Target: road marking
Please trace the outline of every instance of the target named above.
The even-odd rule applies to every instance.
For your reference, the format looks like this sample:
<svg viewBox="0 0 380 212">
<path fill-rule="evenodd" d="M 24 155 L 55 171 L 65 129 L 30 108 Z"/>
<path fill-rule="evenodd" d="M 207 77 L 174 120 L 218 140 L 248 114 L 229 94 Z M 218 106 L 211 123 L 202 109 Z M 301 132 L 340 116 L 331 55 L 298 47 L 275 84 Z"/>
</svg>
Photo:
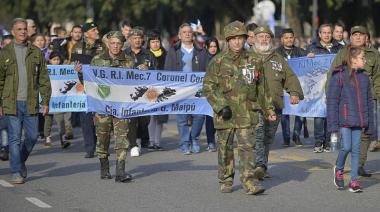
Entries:
<svg viewBox="0 0 380 212">
<path fill-rule="evenodd" d="M 289 160 L 298 161 L 307 161 L 310 159 L 306 159 L 308 158 L 292 155 L 294 156 L 280 156 L 281 159 Z"/>
<path fill-rule="evenodd" d="M 15 186 L 11 184 L 4 180 L 0 180 L 0 185 L 4 187 L 11 188 L 9 187 L 13 187 Z"/>
<path fill-rule="evenodd" d="M 25 199 L 35 205 L 41 208 L 52 208 L 52 206 L 51 206 L 46 203 L 45 203 L 42 201 L 34 197 L 26 197 Z"/>
</svg>

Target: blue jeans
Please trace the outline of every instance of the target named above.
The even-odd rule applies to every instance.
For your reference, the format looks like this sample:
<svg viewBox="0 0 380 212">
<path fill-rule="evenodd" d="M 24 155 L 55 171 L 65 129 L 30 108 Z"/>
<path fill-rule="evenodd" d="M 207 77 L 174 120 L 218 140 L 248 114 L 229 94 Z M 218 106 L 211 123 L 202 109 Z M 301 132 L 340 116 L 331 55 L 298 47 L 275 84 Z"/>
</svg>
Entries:
<svg viewBox="0 0 380 212">
<path fill-rule="evenodd" d="M 361 135 L 362 129 L 358 127 L 348 128 L 342 128 L 344 127 L 340 128 L 341 140 L 341 149 L 340 149 L 336 163 L 336 166 L 338 170 L 344 170 L 344 167 L 346 159 L 349 153 L 351 152 L 351 180 L 354 180 L 358 178 L 358 173 L 359 159 L 360 149 Z"/>
<path fill-rule="evenodd" d="M 210 145 L 214 147 L 215 147 L 215 134 L 216 130 L 215 130 L 213 121 L 213 117 L 209 116 L 206 116 L 206 123 L 205 125 L 206 129 L 206 133 L 208 146 L 210 146 Z"/>
<path fill-rule="evenodd" d="M 8 141 L 7 124 L 8 126 L 7 120 L 5 116 L 1 116 L 3 117 L 0 117 L 0 138 L 1 140 L 0 145 L 0 149 L 4 148 L 7 149 L 8 149 Z"/>
<path fill-rule="evenodd" d="M 200 149 L 199 139 L 203 124 L 205 119 L 205 115 L 189 114 L 178 114 L 176 117 L 178 132 L 179 130 L 180 142 L 180 150 L 183 152 L 189 151 L 191 145 L 191 148 L 192 152 L 197 153 L 201 150 Z M 191 131 L 190 128 L 190 121 L 191 123 Z"/>
<path fill-rule="evenodd" d="M 315 143 L 321 143 L 321 144 L 325 143 L 326 139 L 326 118 L 319 117 L 315 117 L 314 120 L 314 135 Z"/>
<path fill-rule="evenodd" d="M 282 133 L 284 141 L 290 141 L 290 122 L 289 115 L 282 115 L 281 117 L 281 121 Z M 299 116 L 295 116 L 295 120 L 293 132 L 293 138 L 295 137 L 299 137 L 300 135 L 303 123 L 302 118 L 303 120 L 303 118 Z"/>
<path fill-rule="evenodd" d="M 12 175 L 19 175 L 22 163 L 25 163 L 34 146 L 37 141 L 38 135 L 38 114 L 27 114 L 27 105 L 26 101 L 17 101 L 16 108 L 16 115 L 6 115 L 7 120 L 8 124 L 8 136 L 10 159 L 10 166 Z M 21 142 L 22 133 L 22 129 L 24 129 L 24 134 L 25 138 L 23 142 Z"/>
<path fill-rule="evenodd" d="M 1 138 L 0 149 L 3 148 L 8 149 L 8 134 L 6 129 L 2 129 L 1 131 L 0 129 Z"/>
</svg>

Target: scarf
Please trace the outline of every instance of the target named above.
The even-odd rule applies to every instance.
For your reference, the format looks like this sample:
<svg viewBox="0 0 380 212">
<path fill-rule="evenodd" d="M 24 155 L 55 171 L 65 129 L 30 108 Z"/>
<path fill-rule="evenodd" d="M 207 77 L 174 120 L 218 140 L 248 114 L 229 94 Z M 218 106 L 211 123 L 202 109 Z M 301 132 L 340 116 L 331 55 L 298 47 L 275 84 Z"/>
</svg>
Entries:
<svg viewBox="0 0 380 212">
<path fill-rule="evenodd" d="M 161 49 L 154 51 L 156 50 L 150 49 L 150 50 L 154 55 L 156 57 L 160 57 L 163 53 L 162 49 L 160 48 Z"/>
</svg>

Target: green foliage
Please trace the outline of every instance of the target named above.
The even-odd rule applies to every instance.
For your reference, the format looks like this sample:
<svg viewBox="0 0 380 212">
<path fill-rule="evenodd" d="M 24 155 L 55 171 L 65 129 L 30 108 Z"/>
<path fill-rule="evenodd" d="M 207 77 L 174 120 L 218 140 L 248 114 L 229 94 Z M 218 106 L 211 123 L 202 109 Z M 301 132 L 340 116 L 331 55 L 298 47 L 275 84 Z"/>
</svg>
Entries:
<svg viewBox="0 0 380 212">
<path fill-rule="evenodd" d="M 94 19 L 100 27 L 103 32 L 111 30 L 117 29 L 119 21 L 126 19 L 130 19 L 134 25 L 144 26 L 147 28 L 158 28 L 167 30 L 171 33 L 175 33 L 179 25 L 185 21 L 195 21 L 200 19 L 206 31 L 211 35 L 216 21 L 223 25 L 230 21 L 236 20 L 245 21 L 249 20 L 252 15 L 253 1 L 243 0 L 130 0 L 2 0 L 0 11 L 0 25 L 5 25 L 8 29 L 12 19 L 16 17 L 32 18 L 36 21 L 41 31 L 45 31 L 54 22 L 63 23 L 67 21 L 72 21 L 77 24 L 84 23 L 88 16 L 87 2 L 92 4 Z M 354 0 L 318 0 L 318 14 L 320 23 L 329 22 L 333 23 L 340 20 L 350 25 L 355 24 L 365 24 L 372 21 L 379 32 L 380 24 L 374 20 L 378 20 L 379 16 L 375 11 L 380 9 L 380 0 L 368 0 L 364 1 Z M 287 0 L 286 3 L 291 10 L 287 11 L 294 15 L 288 18 L 292 23 L 298 25 L 301 29 L 303 21 L 311 23 L 311 9 L 312 0 Z M 279 17 L 280 11 L 281 0 L 273 0 L 277 5 L 277 17 Z"/>
</svg>

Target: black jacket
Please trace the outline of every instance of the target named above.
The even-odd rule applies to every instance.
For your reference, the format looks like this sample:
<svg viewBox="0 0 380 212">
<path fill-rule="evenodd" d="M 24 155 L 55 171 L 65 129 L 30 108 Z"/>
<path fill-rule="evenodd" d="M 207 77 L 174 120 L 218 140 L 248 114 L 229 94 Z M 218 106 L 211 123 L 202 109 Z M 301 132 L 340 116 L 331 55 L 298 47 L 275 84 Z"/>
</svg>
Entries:
<svg viewBox="0 0 380 212">
<path fill-rule="evenodd" d="M 130 47 L 124 50 L 125 54 L 133 58 L 134 62 L 134 68 L 136 68 L 140 65 L 143 64 L 147 65 L 149 70 L 156 70 L 157 68 L 157 61 L 154 55 L 148 50 L 144 48 L 142 48 L 140 52 L 137 54 L 136 54 L 132 51 Z"/>
<path fill-rule="evenodd" d="M 175 71 L 183 71 L 183 69 L 184 65 L 182 60 L 183 54 L 181 50 L 181 43 L 179 42 L 169 49 L 167 56 L 166 56 L 164 69 L 166 70 Z M 193 44 L 194 48 L 193 52 L 192 65 L 192 72 L 205 72 L 209 59 L 209 55 L 208 57 L 207 52 L 204 48 L 200 47 L 194 43 Z"/>
<path fill-rule="evenodd" d="M 291 50 L 286 49 L 282 46 L 281 46 L 274 50 L 285 58 L 285 60 L 292 58 L 301 57 L 302 57 L 307 55 L 307 51 L 301 48 L 294 46 L 293 47 Z"/>
<path fill-rule="evenodd" d="M 326 54 L 336 54 L 343 46 L 338 43 L 335 41 L 332 42 L 332 47 L 330 50 L 330 51 L 326 48 L 322 46 L 319 39 L 317 40 L 315 40 L 312 44 L 307 47 L 306 51 L 309 53 L 314 53 L 315 55 Z"/>
</svg>

